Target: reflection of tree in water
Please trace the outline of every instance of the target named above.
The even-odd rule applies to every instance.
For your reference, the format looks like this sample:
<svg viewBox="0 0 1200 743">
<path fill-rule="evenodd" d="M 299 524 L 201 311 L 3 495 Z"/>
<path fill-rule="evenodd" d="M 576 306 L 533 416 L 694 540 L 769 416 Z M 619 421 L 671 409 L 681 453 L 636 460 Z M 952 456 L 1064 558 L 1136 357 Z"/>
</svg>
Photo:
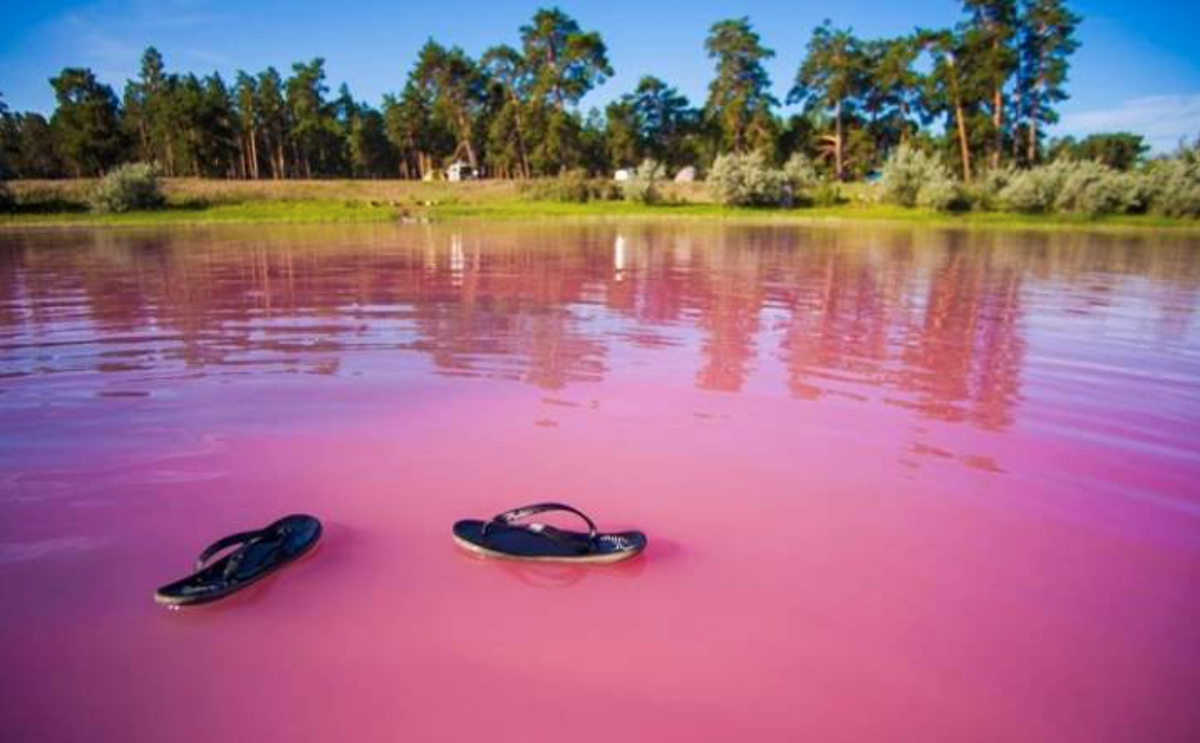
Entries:
<svg viewBox="0 0 1200 743">
<path fill-rule="evenodd" d="M 762 260 L 758 251 L 764 247 L 756 241 L 732 247 L 723 238 L 707 246 L 703 265 L 696 273 L 699 279 L 692 295 L 699 315 L 697 325 L 706 333 L 700 348 L 703 363 L 696 375 L 696 385 L 705 390 L 736 391 L 741 389 L 751 369 L 756 353 L 754 338 L 759 329 L 759 318 L 763 301 Z"/>
<path fill-rule="evenodd" d="M 1113 294 L 1158 310 L 1148 321 L 1165 339 L 1186 337 L 1200 279 L 1195 242 L 1025 234 L 1003 237 L 991 234 L 703 225 L 599 225 L 540 228 L 497 226 L 445 230 L 433 227 L 341 233 L 306 230 L 273 235 L 190 232 L 166 236 L 97 232 L 44 236 L 7 236 L 0 244 L 0 329 L 6 338 L 51 328 L 63 334 L 101 333 L 106 343 L 90 348 L 92 366 L 144 363 L 161 371 L 167 361 L 187 370 L 236 373 L 240 367 L 338 374 L 348 355 L 362 350 L 424 353 L 438 373 L 519 379 L 549 390 L 602 378 L 609 372 L 610 351 L 623 343 L 677 359 L 696 354 L 695 386 L 737 392 L 757 368 L 778 358 L 791 395 L 810 398 L 829 393 L 882 397 L 933 417 L 995 428 L 1010 425 L 1019 395 L 1026 344 L 1021 301 L 1035 290 L 1037 307 L 1103 315 Z M 84 363 L 85 352 L 51 357 L 34 349 L 0 358 L 6 370 Z M 405 364 L 400 356 L 375 355 L 372 368 Z M 775 354 L 759 353 L 772 334 L 779 334 Z M 1062 286 L 1071 289 L 1056 305 L 1046 299 Z"/>
<path fill-rule="evenodd" d="M 784 281 L 778 297 L 779 303 L 788 308 L 790 317 L 781 344 L 782 355 L 789 369 L 788 386 L 794 396 L 810 398 L 822 395 L 824 382 L 850 379 L 876 383 L 886 358 L 888 331 L 897 320 L 898 308 L 886 306 L 888 276 L 904 275 L 907 265 L 901 256 L 887 264 L 885 276 L 881 278 L 873 266 L 838 248 L 835 241 L 812 242 L 789 257 L 783 271 Z"/>
<path fill-rule="evenodd" d="M 1019 333 L 1019 276 L 1011 268 L 991 265 L 992 250 L 986 246 L 958 244 L 965 236 L 954 234 L 929 282 L 920 324 L 909 329 L 909 337 L 904 341 L 903 366 L 893 379 L 894 386 L 917 395 L 913 406 L 932 417 L 955 421 L 971 420 L 984 427 L 1001 427 L 1010 423 L 1012 407 L 1018 399 L 1021 362 L 1025 344 Z"/>
</svg>

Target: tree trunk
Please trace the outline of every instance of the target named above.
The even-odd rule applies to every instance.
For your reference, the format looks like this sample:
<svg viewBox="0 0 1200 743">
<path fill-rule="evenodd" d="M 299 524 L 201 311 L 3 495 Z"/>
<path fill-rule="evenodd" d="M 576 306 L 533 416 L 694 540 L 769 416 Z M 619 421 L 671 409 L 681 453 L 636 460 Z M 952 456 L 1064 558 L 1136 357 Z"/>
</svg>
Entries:
<svg viewBox="0 0 1200 743">
<path fill-rule="evenodd" d="M 474 148 L 471 142 L 471 127 L 470 122 L 465 115 L 460 114 L 459 119 L 459 124 L 462 140 L 462 144 L 467 153 L 468 161 L 473 171 L 478 172 L 478 165 Z"/>
<path fill-rule="evenodd" d="M 1004 131 L 1003 133 L 1004 114 L 1003 97 L 1002 87 L 998 86 L 994 91 L 993 102 L 993 117 L 994 135 L 993 150 L 991 160 L 991 165 L 993 169 L 998 169 L 1000 165 L 1003 148 Z"/>
<path fill-rule="evenodd" d="M 1022 107 L 1024 99 L 1020 87 L 1019 82 L 1014 93 L 1014 129 L 1012 139 L 1011 156 L 1014 162 L 1019 159 L 1020 151 L 1020 122 L 1024 115 Z"/>
<path fill-rule="evenodd" d="M 515 90 L 511 92 L 514 109 L 514 117 L 519 151 L 521 162 L 520 170 L 524 178 L 529 178 L 529 163 L 524 139 L 523 126 L 521 119 L 520 107 L 520 103 L 516 95 Z"/>
<path fill-rule="evenodd" d="M 844 177 L 843 150 L 843 133 L 842 110 L 842 103 L 839 99 L 835 106 L 835 171 L 837 180 L 841 181 Z"/>
<path fill-rule="evenodd" d="M 1027 130 L 1028 134 L 1027 149 L 1026 157 L 1030 165 L 1034 164 L 1037 160 L 1037 141 L 1038 137 L 1037 118 L 1036 111 L 1030 117 Z"/>
<path fill-rule="evenodd" d="M 971 167 L 971 158 L 964 113 L 961 100 L 956 99 L 955 104 L 955 112 L 957 124 L 958 135 L 960 146 L 964 182 L 970 182 L 972 178 Z"/>
<path fill-rule="evenodd" d="M 249 176 L 255 180 L 260 178 L 259 167 L 257 145 L 257 134 L 254 128 L 251 126 L 249 140 Z"/>
</svg>

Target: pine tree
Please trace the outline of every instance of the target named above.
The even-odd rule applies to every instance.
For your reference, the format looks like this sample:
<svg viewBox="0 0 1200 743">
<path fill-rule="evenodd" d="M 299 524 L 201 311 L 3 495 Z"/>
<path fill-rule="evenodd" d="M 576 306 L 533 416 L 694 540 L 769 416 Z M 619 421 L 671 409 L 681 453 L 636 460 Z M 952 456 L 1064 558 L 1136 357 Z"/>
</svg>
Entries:
<svg viewBox="0 0 1200 743">
<path fill-rule="evenodd" d="M 716 76 L 709 86 L 709 96 L 705 108 L 705 115 L 720 134 L 720 149 L 742 152 L 747 149 L 750 139 L 748 134 L 752 124 L 757 121 L 761 131 L 763 116 L 770 117 L 770 108 L 778 103 L 770 94 L 770 79 L 762 63 L 774 56 L 774 52 L 762 45 L 759 35 L 753 30 L 747 17 L 716 22 L 711 29 L 704 45 L 708 56 L 716 61 Z"/>
</svg>

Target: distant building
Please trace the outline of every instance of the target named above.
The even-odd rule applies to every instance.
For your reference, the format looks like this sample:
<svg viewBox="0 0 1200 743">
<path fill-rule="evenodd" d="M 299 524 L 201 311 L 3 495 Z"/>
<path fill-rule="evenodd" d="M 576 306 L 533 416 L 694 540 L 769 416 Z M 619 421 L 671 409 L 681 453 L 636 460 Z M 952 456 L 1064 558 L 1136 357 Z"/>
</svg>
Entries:
<svg viewBox="0 0 1200 743">
<path fill-rule="evenodd" d="M 478 174 L 474 168 L 466 162 L 460 161 L 456 161 L 451 164 L 447 170 L 447 179 L 452 182 L 477 179 Z"/>
<path fill-rule="evenodd" d="M 631 171 L 627 169 L 617 169 L 614 174 L 614 180 L 619 182 L 628 181 L 632 176 Z"/>
</svg>

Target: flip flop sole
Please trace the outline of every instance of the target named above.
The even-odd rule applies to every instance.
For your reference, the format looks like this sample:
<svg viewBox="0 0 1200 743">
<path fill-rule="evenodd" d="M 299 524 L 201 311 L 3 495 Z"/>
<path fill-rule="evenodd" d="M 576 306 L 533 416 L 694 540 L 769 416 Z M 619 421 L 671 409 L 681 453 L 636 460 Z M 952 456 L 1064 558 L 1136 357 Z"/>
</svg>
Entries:
<svg viewBox="0 0 1200 743">
<path fill-rule="evenodd" d="M 526 556 L 493 550 L 453 534 L 452 538 L 458 546 L 471 553 L 492 558 L 523 562 L 576 564 L 611 564 L 621 562 L 632 558 L 642 553 L 645 549 L 627 550 L 589 555 L 561 556 L 554 555 L 540 556 Z"/>
</svg>

